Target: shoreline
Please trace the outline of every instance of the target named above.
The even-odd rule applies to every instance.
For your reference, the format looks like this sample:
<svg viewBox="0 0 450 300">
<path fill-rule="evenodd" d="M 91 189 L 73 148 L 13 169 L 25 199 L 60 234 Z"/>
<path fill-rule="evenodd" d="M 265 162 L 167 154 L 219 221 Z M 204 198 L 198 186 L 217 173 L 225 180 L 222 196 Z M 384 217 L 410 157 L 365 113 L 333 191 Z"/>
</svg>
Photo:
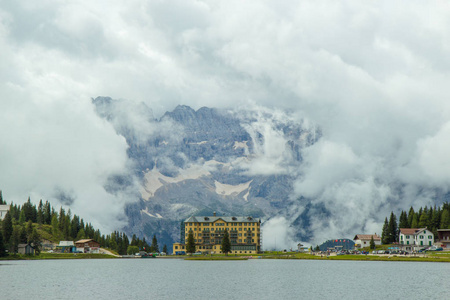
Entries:
<svg viewBox="0 0 450 300">
<path fill-rule="evenodd" d="M 450 253 L 442 253 L 423 256 L 380 255 L 342 255 L 322 256 L 313 254 L 299 253 L 285 253 L 281 254 L 275 253 L 263 253 L 259 255 L 244 255 L 230 256 L 221 255 L 205 256 L 176 256 L 172 255 L 155 257 L 152 259 L 180 259 L 192 261 L 243 261 L 255 259 L 287 259 L 296 260 L 300 259 L 307 260 L 347 261 L 389 261 L 412 262 L 433 262 L 450 263 Z M 4 261 L 25 260 L 49 260 L 72 259 L 132 259 L 109 254 L 83 254 L 61 253 L 42 253 L 38 256 L 20 255 L 1 257 L 0 262 Z M 134 259 L 141 259 L 139 256 Z M 442 255 L 447 255 L 447 257 Z"/>
</svg>

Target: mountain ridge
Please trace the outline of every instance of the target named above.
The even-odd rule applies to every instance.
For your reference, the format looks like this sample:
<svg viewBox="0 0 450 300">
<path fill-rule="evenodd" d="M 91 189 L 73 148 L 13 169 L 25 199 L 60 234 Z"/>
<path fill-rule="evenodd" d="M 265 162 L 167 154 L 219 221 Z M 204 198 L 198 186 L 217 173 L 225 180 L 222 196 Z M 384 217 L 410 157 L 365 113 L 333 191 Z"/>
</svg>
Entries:
<svg viewBox="0 0 450 300">
<path fill-rule="evenodd" d="M 128 106 L 126 110 L 119 100 L 97 96 L 93 101 L 98 115 L 112 123 L 117 132 L 125 137 L 129 145 L 128 156 L 135 163 L 133 172 L 138 177 L 141 184 L 139 201 L 128 205 L 126 211 L 129 221 L 126 232 L 149 238 L 155 233 L 167 245 L 179 240 L 179 222 L 192 214 L 216 212 L 220 215 L 251 215 L 266 220 L 281 215 L 285 216 L 289 215 L 288 207 L 293 204 L 307 206 L 306 198 L 300 201 L 290 198 L 293 190 L 293 179 L 288 170 L 300 167 L 302 148 L 313 143 L 313 133 L 288 119 L 284 120 L 277 119 L 268 112 L 236 111 L 203 107 L 197 110 L 185 105 L 178 105 L 172 112 L 167 112 L 159 119 L 154 119 L 150 108 L 142 109 L 147 123 L 139 125 L 152 128 L 144 138 L 136 138 L 141 128 L 135 128 L 127 122 L 138 109 Z M 301 231 L 295 231 L 295 236 L 301 240 L 309 237 Z"/>
</svg>

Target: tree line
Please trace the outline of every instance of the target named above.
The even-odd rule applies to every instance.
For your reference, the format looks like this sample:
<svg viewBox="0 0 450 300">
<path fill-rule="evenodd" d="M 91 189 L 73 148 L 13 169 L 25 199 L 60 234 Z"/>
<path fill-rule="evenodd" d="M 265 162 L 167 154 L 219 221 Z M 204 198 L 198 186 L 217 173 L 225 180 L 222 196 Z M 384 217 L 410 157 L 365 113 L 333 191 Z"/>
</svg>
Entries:
<svg viewBox="0 0 450 300">
<path fill-rule="evenodd" d="M 388 220 L 386 216 L 382 231 L 381 239 L 383 244 L 390 244 L 398 242 L 400 228 L 427 228 L 432 231 L 435 237 L 437 236 L 437 229 L 450 229 L 450 204 L 447 202 L 440 207 L 429 207 L 425 206 L 424 208 L 420 207 L 419 211 L 415 211 L 413 207 L 410 207 L 409 212 L 401 211 L 399 219 L 392 211 Z"/>
<path fill-rule="evenodd" d="M 86 223 L 80 216 L 71 213 L 70 209 L 66 210 L 61 206 L 58 211 L 47 201 L 44 203 L 41 199 L 37 206 L 29 199 L 22 205 L 15 204 L 11 202 L 9 210 L 0 224 L 1 228 L 0 233 L 0 256 L 5 256 L 8 249 L 10 253 L 17 253 L 19 244 L 24 243 L 33 247 L 37 254 L 41 251 L 42 243 L 42 238 L 37 229 L 47 232 L 52 235 L 54 240 L 70 240 L 74 241 L 82 239 L 92 239 L 98 242 L 101 247 L 110 249 L 116 251 L 119 255 L 133 254 L 142 250 L 148 252 L 160 252 L 155 234 L 150 245 L 146 242 L 145 237 L 141 239 L 133 234 L 131 242 L 126 234 L 122 232 L 115 231 L 108 235 L 104 235 L 90 223 Z M 0 204 L 7 204 L 2 195 L 2 191 L 0 189 Z M 167 253 L 167 246 L 164 245 L 165 252 Z"/>
</svg>

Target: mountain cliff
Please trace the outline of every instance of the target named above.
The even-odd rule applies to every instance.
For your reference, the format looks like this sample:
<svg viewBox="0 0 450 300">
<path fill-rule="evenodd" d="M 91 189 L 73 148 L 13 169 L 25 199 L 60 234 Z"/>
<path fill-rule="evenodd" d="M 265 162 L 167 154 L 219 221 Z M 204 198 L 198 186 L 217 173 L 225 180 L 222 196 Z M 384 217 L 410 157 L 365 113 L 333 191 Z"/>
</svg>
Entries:
<svg viewBox="0 0 450 300">
<path fill-rule="evenodd" d="M 300 150 L 314 143 L 320 136 L 320 132 L 305 128 L 286 113 L 263 110 L 225 110 L 203 107 L 197 110 L 181 104 L 157 120 L 148 106 L 142 103 L 131 105 L 127 102 L 106 97 L 97 97 L 93 101 L 97 114 L 112 124 L 117 133 L 125 138 L 129 146 L 128 155 L 132 163 L 130 174 L 112 178 L 107 186 L 111 191 L 132 183 L 130 176 L 137 178 L 139 189 L 138 200 L 126 207 L 129 224 L 125 229 L 128 233 L 149 238 L 156 234 L 161 244 L 169 244 L 179 240 L 180 221 L 194 214 L 211 214 L 215 211 L 219 215 L 249 215 L 261 218 L 266 221 L 277 216 L 284 216 L 290 220 L 294 234 L 299 239 L 308 239 L 308 235 L 301 229 L 309 224 L 305 213 L 310 205 L 305 198 L 295 199 L 291 198 L 293 187 L 293 175 L 297 175 L 302 158 Z"/>
</svg>

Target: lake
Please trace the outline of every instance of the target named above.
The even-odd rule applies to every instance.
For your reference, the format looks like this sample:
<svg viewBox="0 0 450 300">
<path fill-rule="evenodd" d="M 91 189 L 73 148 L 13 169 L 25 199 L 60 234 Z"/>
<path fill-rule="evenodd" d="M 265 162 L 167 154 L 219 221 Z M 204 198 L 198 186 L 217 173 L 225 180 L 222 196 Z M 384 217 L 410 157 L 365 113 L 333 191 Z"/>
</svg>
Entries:
<svg viewBox="0 0 450 300">
<path fill-rule="evenodd" d="M 0 299 L 177 299 L 334 299 L 338 298 L 349 299 L 449 299 L 450 291 L 450 264 L 444 263 L 412 262 L 319 261 L 313 260 L 268 260 L 256 259 L 245 261 L 185 261 L 181 259 L 93 259 L 89 260 L 48 260 L 26 261 L 0 261 Z"/>
</svg>

